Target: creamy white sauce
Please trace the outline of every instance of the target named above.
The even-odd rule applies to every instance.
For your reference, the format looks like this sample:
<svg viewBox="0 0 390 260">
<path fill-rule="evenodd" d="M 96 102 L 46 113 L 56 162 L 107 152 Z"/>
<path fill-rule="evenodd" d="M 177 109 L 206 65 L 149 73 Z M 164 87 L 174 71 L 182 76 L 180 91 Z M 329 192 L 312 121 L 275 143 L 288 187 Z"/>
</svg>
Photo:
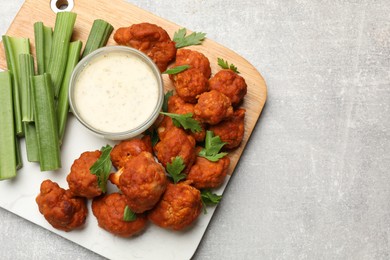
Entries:
<svg viewBox="0 0 390 260">
<path fill-rule="evenodd" d="M 89 63 L 80 73 L 76 82 L 75 89 L 75 104 L 80 115 L 85 121 L 88 124 L 94 128 L 102 131 L 116 133 L 127 131 L 135 128 L 141 125 L 150 117 L 154 110 L 158 101 L 158 82 L 151 68 L 137 56 L 118 52 L 105 54 L 98 57 Z"/>
</svg>

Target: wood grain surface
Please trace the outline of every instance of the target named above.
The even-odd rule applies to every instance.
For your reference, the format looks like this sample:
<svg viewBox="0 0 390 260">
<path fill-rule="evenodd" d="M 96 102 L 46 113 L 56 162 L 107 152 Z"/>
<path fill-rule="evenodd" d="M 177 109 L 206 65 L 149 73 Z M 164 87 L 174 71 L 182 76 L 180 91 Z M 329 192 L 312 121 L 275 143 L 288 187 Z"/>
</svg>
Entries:
<svg viewBox="0 0 390 260">
<path fill-rule="evenodd" d="M 242 144 L 237 149 L 230 153 L 231 163 L 228 174 L 232 174 L 246 145 L 260 115 L 266 100 L 267 94 L 267 90 L 265 82 L 260 73 L 246 60 L 229 49 L 207 38 L 202 45 L 189 47 L 203 53 L 209 58 L 213 75 L 221 69 L 217 64 L 217 57 L 222 58 L 236 65 L 241 73 L 240 75 L 244 77 L 248 86 L 248 93 L 242 106 L 246 109 L 245 126 L 245 133 Z M 72 11 L 78 14 L 73 35 L 73 39 L 82 40 L 85 45 L 92 24 L 95 19 L 103 19 L 112 24 L 116 30 L 116 28 L 129 26 L 134 23 L 147 22 L 157 24 L 165 29 L 171 37 L 181 26 L 166 20 L 126 2 L 119 0 L 75 0 L 75 5 Z M 55 18 L 55 14 L 50 7 L 50 0 L 26 0 L 16 16 L 6 34 L 10 36 L 30 38 L 32 54 L 35 54 L 33 24 L 38 21 L 42 21 L 45 25 L 54 27 Z M 1 43 L 0 48 L 0 69 L 6 69 L 7 67 L 3 46 Z M 164 82 L 166 90 L 174 88 L 173 87 L 167 75 L 163 75 Z M 111 35 L 108 45 L 114 45 L 116 44 Z M 207 33 L 207 28 L 203 28 L 202 31 Z M 192 28 L 186 28 L 190 31 Z"/>
</svg>

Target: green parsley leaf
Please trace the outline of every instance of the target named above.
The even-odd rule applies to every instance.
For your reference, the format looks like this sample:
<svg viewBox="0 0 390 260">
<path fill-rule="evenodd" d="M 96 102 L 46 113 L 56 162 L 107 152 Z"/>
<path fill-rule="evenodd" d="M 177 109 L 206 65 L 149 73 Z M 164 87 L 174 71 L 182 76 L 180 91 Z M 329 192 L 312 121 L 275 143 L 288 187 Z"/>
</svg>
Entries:
<svg viewBox="0 0 390 260">
<path fill-rule="evenodd" d="M 159 141 L 159 137 L 157 132 L 157 128 L 154 128 L 146 130 L 144 134 L 147 135 L 149 135 L 151 139 L 152 146 L 155 146 Z"/>
<path fill-rule="evenodd" d="M 112 165 L 110 157 L 110 153 L 112 149 L 113 148 L 109 145 L 105 145 L 107 146 L 101 148 L 102 153 L 98 160 L 90 167 L 90 172 L 98 177 L 98 184 L 103 193 L 105 193 L 106 189 L 107 181 L 111 171 Z"/>
<path fill-rule="evenodd" d="M 165 93 L 164 98 L 162 109 L 163 112 L 168 112 L 168 102 L 170 97 L 173 96 L 173 90 L 169 90 L 171 91 L 167 91 L 167 93 Z"/>
<path fill-rule="evenodd" d="M 193 133 L 200 132 L 202 131 L 202 128 L 199 122 L 191 117 L 194 115 L 192 113 L 180 114 L 168 113 L 164 112 L 160 112 L 160 114 L 162 114 L 171 117 L 175 126 L 178 127 L 182 127 L 186 130 L 190 129 Z"/>
<path fill-rule="evenodd" d="M 179 38 L 180 39 L 185 38 L 186 34 L 187 33 L 186 28 L 182 28 L 180 29 L 174 33 L 173 41 L 177 42 Z"/>
<path fill-rule="evenodd" d="M 201 198 L 203 206 L 204 214 L 207 214 L 207 211 L 206 206 L 211 206 L 216 205 L 221 201 L 222 197 L 222 195 L 218 195 L 214 193 L 213 193 L 209 190 L 202 190 L 201 193 Z"/>
<path fill-rule="evenodd" d="M 137 218 L 136 214 L 126 205 L 125 210 L 124 208 L 123 221 L 130 222 L 135 221 Z"/>
<path fill-rule="evenodd" d="M 183 173 L 181 172 L 183 171 L 185 167 L 184 160 L 179 156 L 178 156 L 174 158 L 171 163 L 167 163 L 166 169 L 170 177 L 173 179 L 174 183 L 176 183 L 186 178 L 186 175 Z"/>
<path fill-rule="evenodd" d="M 180 65 L 182 66 L 178 66 L 170 68 L 163 72 L 162 74 L 167 74 L 172 75 L 177 74 L 186 70 L 190 68 L 190 66 L 188 65 Z"/>
<path fill-rule="evenodd" d="M 234 64 L 230 64 L 226 61 L 220 58 L 218 58 L 218 64 L 221 68 L 225 69 L 229 69 L 233 71 L 238 74 L 240 73 L 237 68 Z"/>
<path fill-rule="evenodd" d="M 215 162 L 227 155 L 227 153 L 225 152 L 220 153 L 213 155 L 207 155 L 206 150 L 207 149 L 203 149 L 197 154 L 201 157 L 203 157 L 209 160 L 210 161 Z"/>
<path fill-rule="evenodd" d="M 198 154 L 198 155 L 207 159 L 213 162 L 215 162 L 227 155 L 227 153 L 225 152 L 219 152 L 226 143 L 221 141 L 220 137 L 218 136 L 214 136 L 214 134 L 211 130 L 206 132 L 205 144 L 205 148 L 202 149 Z"/>
<path fill-rule="evenodd" d="M 177 49 L 188 46 L 194 45 L 198 45 L 202 43 L 202 42 L 205 38 L 206 34 L 201 32 L 194 32 L 187 36 L 186 35 L 187 33 L 186 28 L 183 28 L 174 33 L 173 41 L 177 44 L 175 45 Z"/>
</svg>

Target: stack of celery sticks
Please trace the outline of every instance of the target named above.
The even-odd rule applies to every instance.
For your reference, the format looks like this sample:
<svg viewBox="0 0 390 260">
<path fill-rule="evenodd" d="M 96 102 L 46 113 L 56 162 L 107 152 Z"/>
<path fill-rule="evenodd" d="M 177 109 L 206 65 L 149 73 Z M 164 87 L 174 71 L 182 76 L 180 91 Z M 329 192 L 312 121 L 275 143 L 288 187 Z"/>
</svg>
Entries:
<svg viewBox="0 0 390 260">
<path fill-rule="evenodd" d="M 81 54 L 82 44 L 80 40 L 71 41 L 77 14 L 72 12 L 59 12 L 56 16 L 54 30 L 40 22 L 34 24 L 34 30 L 35 56 L 37 66 L 36 70 L 33 56 L 30 50 L 30 39 L 2 35 L 8 70 L 0 72 L 0 120 L 1 124 L 0 137 L 0 180 L 9 179 L 15 177 L 18 169 L 22 167 L 20 139 L 25 138 L 27 158 L 28 162 L 39 162 L 41 171 L 51 171 L 61 168 L 61 158 L 60 147 L 64 136 L 69 109 L 68 96 L 68 86 L 73 70 L 81 58 L 101 47 L 105 46 L 113 30 L 113 26 L 105 21 L 100 19 L 94 20 L 83 53 Z"/>
</svg>

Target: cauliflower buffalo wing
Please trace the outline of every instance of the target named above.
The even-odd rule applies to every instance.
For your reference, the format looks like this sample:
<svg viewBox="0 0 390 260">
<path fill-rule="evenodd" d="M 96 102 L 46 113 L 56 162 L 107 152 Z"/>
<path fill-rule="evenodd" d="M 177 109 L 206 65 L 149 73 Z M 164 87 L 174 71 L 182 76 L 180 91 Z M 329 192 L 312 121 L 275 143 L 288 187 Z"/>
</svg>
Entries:
<svg viewBox="0 0 390 260">
<path fill-rule="evenodd" d="M 172 75 L 172 79 L 177 95 L 182 98 L 185 102 L 192 103 L 196 103 L 198 96 L 204 92 L 208 91 L 209 87 L 209 83 L 208 80 L 199 69 L 191 68 L 177 74 Z"/>
<path fill-rule="evenodd" d="M 206 133 L 205 126 L 198 118 L 194 116 L 194 108 L 195 104 L 187 103 L 177 95 L 174 95 L 169 98 L 168 103 L 168 113 L 183 114 L 192 113 L 194 118 L 194 119 L 198 120 L 201 126 L 202 130 L 203 131 L 193 133 L 192 131 L 188 130 L 187 133 L 194 137 L 194 138 L 197 142 L 201 142 L 204 141 Z M 164 139 L 165 134 L 166 134 L 168 129 L 175 127 L 171 118 L 167 116 L 166 115 L 158 126 L 157 131 L 160 139 Z"/>
<path fill-rule="evenodd" d="M 148 55 L 157 65 L 161 72 L 165 71 L 168 65 L 168 63 L 174 59 L 176 54 L 176 49 L 175 44 L 170 38 L 167 32 L 162 28 L 154 24 L 146 23 L 141 23 L 137 24 L 134 24 L 128 27 L 122 27 L 118 29 L 114 34 L 114 40 L 120 45 L 124 45 L 132 47 L 141 51 Z"/>
<path fill-rule="evenodd" d="M 214 132 L 214 134 L 219 136 L 222 142 L 226 142 L 224 148 L 228 149 L 232 149 L 238 147 L 242 141 L 245 129 L 244 123 L 245 114 L 246 110 L 241 108 L 236 110 L 231 118 L 216 125 L 210 126 L 209 130 Z"/>
<path fill-rule="evenodd" d="M 152 208 L 159 200 L 166 188 L 168 181 L 163 167 L 155 161 L 153 155 L 148 152 L 141 152 L 140 154 L 130 159 L 122 169 L 123 169 L 122 173 L 119 178 L 119 187 L 123 194 L 126 196 L 127 204 L 131 210 L 137 213 L 141 213 Z"/>
<path fill-rule="evenodd" d="M 67 232 L 80 227 L 85 223 L 87 212 L 86 202 L 85 198 L 75 197 L 69 190 L 65 190 L 56 183 L 50 180 L 46 180 L 41 183 L 40 190 L 40 194 L 36 198 L 36 202 L 38 205 L 40 212 L 53 227 L 60 230 L 67 231 Z"/>
<path fill-rule="evenodd" d="M 187 180 L 192 181 L 191 185 L 198 189 L 207 189 L 218 188 L 222 184 L 226 177 L 228 168 L 230 164 L 230 159 L 226 156 L 222 158 L 215 162 L 209 161 L 208 159 L 198 156 L 194 164 L 191 168 L 189 173 L 187 176 Z"/>
<path fill-rule="evenodd" d="M 148 215 L 149 220 L 155 224 L 161 227 L 176 230 L 181 230 L 191 225 L 201 213 L 202 209 L 201 195 L 199 190 L 191 186 L 185 182 L 181 182 L 177 184 L 170 183 L 167 188 L 167 189 L 159 203 L 152 209 Z"/>
<path fill-rule="evenodd" d="M 233 115 L 233 109 L 230 101 L 228 97 L 221 93 L 215 90 L 213 90 L 204 93 L 199 96 L 198 102 L 195 106 L 194 110 L 195 116 L 204 122 L 213 125 L 217 124 Z"/>
<path fill-rule="evenodd" d="M 195 146 L 196 142 L 194 138 L 186 133 L 182 128 L 173 127 L 168 129 L 164 136 L 164 138 L 154 146 L 154 150 L 157 157 L 160 162 L 165 168 L 169 162 L 170 164 L 174 158 L 178 156 L 182 158 L 184 162 L 185 168 L 183 172 L 187 173 L 194 162 L 196 158 Z"/>
<path fill-rule="evenodd" d="M 129 159 L 133 156 L 135 156 L 139 154 L 144 151 L 150 152 L 151 153 L 153 152 L 152 147 L 150 136 L 146 135 L 139 139 L 134 139 L 122 141 L 114 146 L 110 154 L 111 159 L 113 166 L 117 168 L 117 169 L 122 168 Z"/>
<path fill-rule="evenodd" d="M 69 174 L 66 178 L 69 186 L 70 191 L 76 196 L 85 197 L 89 199 L 98 196 L 102 194 L 102 191 L 98 185 L 98 177 L 90 172 L 90 167 L 100 158 L 101 152 L 97 150 L 95 151 L 90 151 L 82 153 L 79 158 L 75 160 L 71 167 L 71 170 Z"/>
<path fill-rule="evenodd" d="M 209 79 L 211 74 L 211 70 L 210 63 L 207 57 L 203 54 L 197 51 L 189 49 L 178 49 L 176 55 L 175 65 L 173 66 L 189 65 L 191 68 L 195 68 L 202 72 L 202 73 L 205 77 L 205 78 Z M 173 75 L 170 75 L 171 79 L 173 78 Z"/>
<path fill-rule="evenodd" d="M 247 85 L 243 77 L 242 77 L 233 71 L 229 69 L 224 69 L 215 74 L 209 81 L 209 85 L 211 90 L 216 90 L 226 95 L 230 100 L 233 106 L 237 106 L 243 99 L 247 92 Z"/>
<path fill-rule="evenodd" d="M 129 237 L 139 233 L 144 229 L 147 223 L 147 218 L 142 214 L 137 214 L 136 220 L 132 221 L 127 221 L 123 220 L 125 207 L 127 206 L 126 200 L 125 196 L 119 193 L 111 193 L 113 194 L 106 195 L 99 197 L 95 198 L 92 203 L 92 209 L 93 213 L 97 219 L 99 226 L 105 230 L 115 235 L 122 237 Z"/>
</svg>

